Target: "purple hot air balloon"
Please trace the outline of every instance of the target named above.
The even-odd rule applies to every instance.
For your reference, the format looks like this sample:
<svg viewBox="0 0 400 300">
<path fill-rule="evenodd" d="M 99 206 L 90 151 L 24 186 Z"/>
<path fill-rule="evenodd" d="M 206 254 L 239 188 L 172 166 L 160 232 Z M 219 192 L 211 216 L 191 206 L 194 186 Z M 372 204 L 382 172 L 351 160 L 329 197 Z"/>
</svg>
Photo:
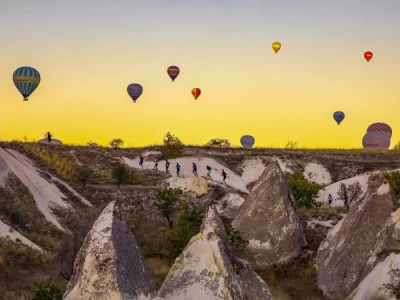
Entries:
<svg viewBox="0 0 400 300">
<path fill-rule="evenodd" d="M 136 100 L 140 97 L 143 92 L 143 88 L 140 84 L 134 83 L 132 84 L 131 84 L 127 87 L 127 91 L 129 95 L 132 99 L 135 104 L 136 102 Z"/>
<path fill-rule="evenodd" d="M 390 138 L 385 132 L 379 131 L 370 131 L 365 134 L 362 140 L 363 148 L 382 149 L 388 149 L 390 146 Z"/>
<path fill-rule="evenodd" d="M 255 141 L 254 137 L 250 135 L 246 135 L 242 136 L 240 140 L 241 144 L 244 148 L 250 148 L 254 145 Z"/>
</svg>

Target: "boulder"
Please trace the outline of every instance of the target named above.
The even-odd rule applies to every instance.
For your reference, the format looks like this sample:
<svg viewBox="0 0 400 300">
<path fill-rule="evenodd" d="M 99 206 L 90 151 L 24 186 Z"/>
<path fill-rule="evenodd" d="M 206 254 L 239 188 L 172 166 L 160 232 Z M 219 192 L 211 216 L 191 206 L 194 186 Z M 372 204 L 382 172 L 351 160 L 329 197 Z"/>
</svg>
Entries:
<svg viewBox="0 0 400 300">
<path fill-rule="evenodd" d="M 346 217 L 339 222 L 328 234 L 326 238 L 321 244 L 318 250 L 316 262 L 318 277 L 318 285 L 327 297 L 331 299 L 338 297 L 342 297 L 350 294 L 357 286 L 372 270 L 380 261 L 377 255 L 385 249 L 395 249 L 400 247 L 397 210 L 399 208 L 399 204 L 390 189 L 388 184 L 383 183 L 376 191 L 369 190 L 364 198 L 352 204 Z"/>
<path fill-rule="evenodd" d="M 128 299 L 132 300 L 141 299 L 151 299 L 155 291 L 155 287 L 150 273 L 143 260 L 134 237 L 122 217 L 121 212 L 115 202 L 110 202 L 93 225 L 84 242 L 75 260 L 74 271 L 65 293 L 65 300 L 89 300 Z"/>
<path fill-rule="evenodd" d="M 181 255 L 176 259 L 165 280 L 158 294 L 158 299 L 169 300 L 210 300 L 241 299 L 268 300 L 272 298 L 267 285 L 252 269 L 248 263 L 236 257 L 229 246 L 223 224 L 218 215 L 216 208 L 213 206 L 208 209 L 204 218 L 201 230 L 199 234 L 193 237 Z"/>
<path fill-rule="evenodd" d="M 249 196 L 241 206 L 232 224 L 241 234 L 244 239 L 249 241 L 248 247 L 254 256 L 257 267 L 263 268 L 274 264 L 278 265 L 288 263 L 300 254 L 303 247 L 307 245 L 306 241 L 299 218 L 297 214 L 290 194 L 288 181 L 277 162 L 271 162 L 267 166 L 255 185 L 252 190 Z"/>
</svg>

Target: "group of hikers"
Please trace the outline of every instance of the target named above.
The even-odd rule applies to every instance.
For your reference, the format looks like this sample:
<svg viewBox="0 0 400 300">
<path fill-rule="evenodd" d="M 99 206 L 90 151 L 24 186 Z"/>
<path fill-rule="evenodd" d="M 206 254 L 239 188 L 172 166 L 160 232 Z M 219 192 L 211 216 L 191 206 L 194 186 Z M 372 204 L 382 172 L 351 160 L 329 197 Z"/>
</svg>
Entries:
<svg viewBox="0 0 400 300">
<path fill-rule="evenodd" d="M 197 166 L 195 162 L 192 162 L 192 171 L 194 175 L 194 176 L 198 176 L 197 170 Z M 176 164 L 176 171 L 177 177 L 180 177 L 180 174 L 181 166 L 177 161 Z M 158 158 L 154 158 L 154 170 L 158 171 L 158 166 L 159 162 Z M 170 163 L 167 158 L 165 168 L 167 174 L 170 174 L 169 167 L 170 167 Z M 221 174 L 223 178 L 223 182 L 226 183 L 227 174 L 223 168 Z M 207 176 L 211 178 L 211 173 L 212 169 L 211 167 L 207 165 L 206 167 L 207 171 Z M 143 169 L 144 159 L 142 155 L 141 156 L 140 154 L 139 160 L 140 160 L 139 164 Z"/>
<path fill-rule="evenodd" d="M 349 202 L 347 194 L 345 193 L 344 195 L 344 199 L 342 199 L 347 210 L 349 210 Z M 328 196 L 328 203 L 330 207 L 333 202 L 334 201 L 332 196 L 330 193 Z"/>
</svg>

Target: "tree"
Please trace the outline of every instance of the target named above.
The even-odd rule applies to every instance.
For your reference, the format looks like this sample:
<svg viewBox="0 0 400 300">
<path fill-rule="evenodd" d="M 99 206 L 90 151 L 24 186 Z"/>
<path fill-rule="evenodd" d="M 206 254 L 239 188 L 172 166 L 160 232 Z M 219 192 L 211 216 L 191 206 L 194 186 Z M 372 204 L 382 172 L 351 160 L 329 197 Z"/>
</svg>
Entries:
<svg viewBox="0 0 400 300">
<path fill-rule="evenodd" d="M 296 141 L 297 142 L 291 141 L 287 141 L 285 145 L 285 148 L 288 149 L 296 149 L 298 146 L 298 142 Z"/>
<path fill-rule="evenodd" d="M 290 175 L 289 179 L 289 183 L 291 191 L 293 195 L 295 202 L 299 207 L 308 209 L 321 206 L 322 204 L 316 201 L 317 197 L 318 197 L 318 193 L 321 188 L 319 184 L 310 181 L 306 179 L 301 171 L 297 171 Z"/>
<path fill-rule="evenodd" d="M 395 150 L 400 150 L 400 141 L 396 143 L 393 148 Z"/>
<path fill-rule="evenodd" d="M 392 262 L 388 273 L 389 277 L 389 282 L 383 285 L 382 288 L 383 289 L 387 290 L 390 294 L 390 295 L 395 297 L 396 299 L 400 299 L 400 265 L 397 263 Z"/>
<path fill-rule="evenodd" d="M 174 206 L 180 199 L 180 198 L 183 193 L 183 191 L 179 188 L 174 188 L 166 187 L 168 188 L 164 188 L 157 191 L 157 201 L 156 205 L 159 210 L 160 215 L 161 215 L 167 219 L 170 230 L 173 226 L 173 221 L 171 220 L 171 216 L 173 212 Z"/>
<path fill-rule="evenodd" d="M 163 145 L 164 143 L 164 156 L 168 159 L 176 158 L 182 155 L 183 150 L 184 146 L 180 139 L 169 132 L 164 136 Z"/>
<path fill-rule="evenodd" d="M 123 146 L 124 142 L 122 139 L 118 138 L 115 138 L 111 140 L 109 144 L 113 149 L 117 149 Z"/>
<path fill-rule="evenodd" d="M 342 182 L 340 185 L 339 191 L 337 193 L 339 199 L 347 199 L 348 201 L 347 206 L 349 206 L 352 202 L 356 200 L 361 196 L 362 192 L 361 184 L 357 181 L 355 181 L 355 182 L 349 185 L 347 185 Z"/>
<path fill-rule="evenodd" d="M 231 146 L 229 141 L 227 140 L 229 139 L 223 139 L 213 138 L 215 139 L 211 139 L 205 146 L 220 147 L 229 147 Z"/>
<path fill-rule="evenodd" d="M 76 170 L 75 172 L 78 180 L 82 183 L 82 184 L 84 188 L 89 178 L 93 175 L 94 171 L 93 169 L 87 166 L 79 166 Z"/>
<path fill-rule="evenodd" d="M 400 199 L 400 172 L 398 171 L 394 171 L 396 172 L 392 172 L 384 174 L 384 177 L 388 182 L 390 186 L 390 187 L 398 199 L 399 197 Z"/>
<path fill-rule="evenodd" d="M 121 184 L 122 184 L 130 182 L 131 173 L 127 166 L 126 166 L 123 164 L 119 163 L 115 165 L 112 170 L 112 177 L 115 181 L 117 184 L 119 188 Z"/>
<path fill-rule="evenodd" d="M 63 293 L 59 288 L 52 284 L 51 284 L 44 286 L 40 286 L 38 290 L 36 291 L 34 295 L 33 300 L 62 300 L 63 298 Z"/>
</svg>

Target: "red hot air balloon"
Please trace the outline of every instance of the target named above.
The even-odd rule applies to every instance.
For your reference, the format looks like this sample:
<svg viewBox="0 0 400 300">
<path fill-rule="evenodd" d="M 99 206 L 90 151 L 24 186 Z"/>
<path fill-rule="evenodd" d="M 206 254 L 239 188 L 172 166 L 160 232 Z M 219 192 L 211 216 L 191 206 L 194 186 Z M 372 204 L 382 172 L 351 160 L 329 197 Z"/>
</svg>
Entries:
<svg viewBox="0 0 400 300">
<path fill-rule="evenodd" d="M 198 88 L 193 88 L 192 90 L 192 94 L 195 99 L 196 101 L 197 99 L 200 95 L 201 94 L 201 90 Z"/>
<path fill-rule="evenodd" d="M 170 66 L 167 70 L 167 72 L 169 76 L 172 80 L 173 81 L 177 78 L 180 72 L 180 69 L 176 66 Z"/>
<path fill-rule="evenodd" d="M 368 51 L 364 53 L 364 57 L 367 61 L 368 62 L 372 59 L 373 55 L 373 53 L 369 51 Z"/>
<path fill-rule="evenodd" d="M 370 125 L 367 129 L 367 132 L 374 131 L 380 131 L 386 133 L 391 139 L 392 133 L 392 129 L 389 125 L 384 123 L 378 122 L 379 123 L 374 123 Z"/>
</svg>

